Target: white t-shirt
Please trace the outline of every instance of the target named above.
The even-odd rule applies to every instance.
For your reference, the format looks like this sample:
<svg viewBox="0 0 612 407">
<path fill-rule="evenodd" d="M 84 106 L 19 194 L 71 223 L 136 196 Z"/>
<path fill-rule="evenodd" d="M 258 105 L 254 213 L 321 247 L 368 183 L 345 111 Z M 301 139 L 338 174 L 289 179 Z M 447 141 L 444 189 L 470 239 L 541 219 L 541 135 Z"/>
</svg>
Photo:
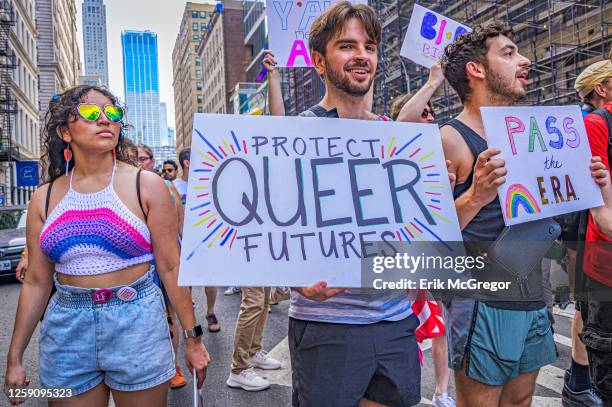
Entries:
<svg viewBox="0 0 612 407">
<path fill-rule="evenodd" d="M 182 179 L 178 178 L 173 181 L 173 183 L 181 197 L 182 204 L 185 205 L 186 203 L 186 199 L 187 189 L 188 183 Z"/>
</svg>

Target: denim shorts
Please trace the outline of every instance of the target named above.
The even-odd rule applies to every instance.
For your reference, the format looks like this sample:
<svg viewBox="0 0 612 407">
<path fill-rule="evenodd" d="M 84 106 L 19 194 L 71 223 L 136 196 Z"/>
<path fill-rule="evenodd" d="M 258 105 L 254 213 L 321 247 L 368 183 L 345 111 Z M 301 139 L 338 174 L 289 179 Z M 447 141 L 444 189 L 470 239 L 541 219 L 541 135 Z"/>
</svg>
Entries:
<svg viewBox="0 0 612 407">
<path fill-rule="evenodd" d="M 72 389 L 74 395 L 82 394 L 103 382 L 112 389 L 122 391 L 136 391 L 150 388 L 170 380 L 175 374 L 174 354 L 160 290 L 154 283 L 151 271 L 128 286 L 119 286 L 104 290 L 104 303 L 94 294 L 100 290 L 61 285 L 54 276 L 57 291 L 50 301 L 41 325 L 39 343 L 40 381 L 43 387 Z"/>
</svg>

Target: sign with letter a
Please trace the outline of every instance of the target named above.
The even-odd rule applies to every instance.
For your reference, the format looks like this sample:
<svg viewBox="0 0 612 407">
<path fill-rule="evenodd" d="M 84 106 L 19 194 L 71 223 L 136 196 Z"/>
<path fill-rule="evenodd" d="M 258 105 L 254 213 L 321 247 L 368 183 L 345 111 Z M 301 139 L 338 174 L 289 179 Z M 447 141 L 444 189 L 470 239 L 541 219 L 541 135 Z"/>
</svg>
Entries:
<svg viewBox="0 0 612 407">
<path fill-rule="evenodd" d="M 274 54 L 279 67 L 311 67 L 312 63 L 309 52 L 308 38 L 311 26 L 314 20 L 331 5 L 340 0 L 266 0 L 269 48 Z M 358 3 L 367 4 L 367 0 L 352 0 L 351 3 L 358 4 Z"/>
</svg>

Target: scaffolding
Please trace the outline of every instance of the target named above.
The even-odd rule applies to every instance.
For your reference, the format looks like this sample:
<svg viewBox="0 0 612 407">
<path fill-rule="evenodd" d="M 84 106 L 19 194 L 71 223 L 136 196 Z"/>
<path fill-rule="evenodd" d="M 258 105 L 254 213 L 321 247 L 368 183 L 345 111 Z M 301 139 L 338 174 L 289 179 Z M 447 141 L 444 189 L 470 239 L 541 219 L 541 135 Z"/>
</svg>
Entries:
<svg viewBox="0 0 612 407">
<path fill-rule="evenodd" d="M 577 102 L 577 95 L 573 88 L 576 77 L 584 68 L 592 63 L 609 57 L 611 42 L 609 35 L 612 24 L 612 5 L 606 0 L 561 1 L 557 0 L 476 0 L 453 0 L 429 1 L 425 0 L 417 2 L 421 5 L 469 26 L 494 20 L 502 21 L 514 29 L 519 52 L 531 60 L 532 64 L 527 96 L 521 103 L 527 105 L 559 105 Z M 411 0 L 370 0 L 370 4 L 380 16 L 383 29 L 374 97 L 374 110 L 388 114 L 391 100 L 401 94 L 414 92 L 426 82 L 428 77 L 427 69 L 399 56 L 400 50 L 415 2 Z M 446 82 L 431 99 L 437 114 L 437 121 L 443 122 L 459 113 L 462 107 L 458 97 Z"/>
</svg>

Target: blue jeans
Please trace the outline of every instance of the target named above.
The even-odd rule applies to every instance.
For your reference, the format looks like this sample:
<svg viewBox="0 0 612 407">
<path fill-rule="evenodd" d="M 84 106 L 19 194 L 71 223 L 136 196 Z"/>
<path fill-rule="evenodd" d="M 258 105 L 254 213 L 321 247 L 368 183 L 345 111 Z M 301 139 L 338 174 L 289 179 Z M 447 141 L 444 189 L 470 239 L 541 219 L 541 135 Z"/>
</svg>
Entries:
<svg viewBox="0 0 612 407">
<path fill-rule="evenodd" d="M 74 395 L 82 394 L 103 382 L 112 389 L 123 391 L 136 391 L 151 388 L 169 380 L 175 375 L 174 356 L 160 289 L 153 282 L 153 273 L 149 272 L 127 287 L 134 297 L 126 300 L 121 290 L 124 286 L 110 288 L 110 299 L 103 303 L 95 302 L 91 296 L 97 290 L 61 285 L 54 276 L 57 291 L 50 301 L 41 325 L 39 343 L 40 381 L 43 387 L 72 389 Z"/>
</svg>

